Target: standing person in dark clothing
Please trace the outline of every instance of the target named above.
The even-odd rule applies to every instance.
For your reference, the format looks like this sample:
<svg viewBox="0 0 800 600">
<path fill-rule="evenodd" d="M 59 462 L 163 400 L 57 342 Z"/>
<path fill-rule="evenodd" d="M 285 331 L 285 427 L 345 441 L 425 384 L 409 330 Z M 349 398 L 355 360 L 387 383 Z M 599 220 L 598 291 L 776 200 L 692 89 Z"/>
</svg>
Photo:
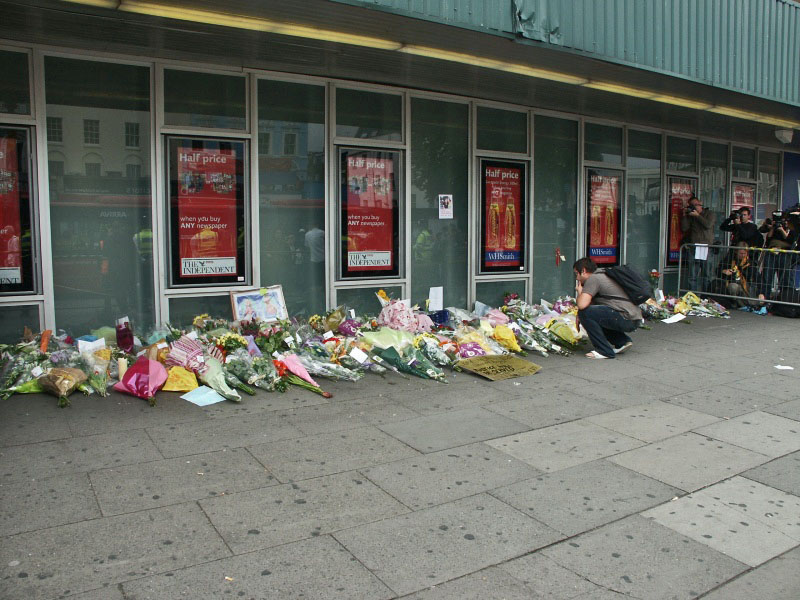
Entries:
<svg viewBox="0 0 800 600">
<path fill-rule="evenodd" d="M 703 207 L 701 202 L 696 196 L 692 196 L 688 202 L 681 220 L 681 229 L 684 235 L 683 242 L 687 244 L 705 244 L 710 246 L 714 240 L 714 232 L 715 214 L 710 210 Z M 704 291 L 707 286 L 707 260 L 699 260 L 695 258 L 695 248 L 688 248 L 686 259 L 689 272 L 688 281 L 690 289 L 696 291 Z"/>
<path fill-rule="evenodd" d="M 788 271 L 791 265 L 792 256 L 776 251 L 780 250 L 794 250 L 798 237 L 795 223 L 790 219 L 788 213 L 780 212 L 773 212 L 772 217 L 766 219 L 759 229 L 766 237 L 765 247 L 774 251 L 764 253 L 763 272 L 763 291 L 765 295 L 770 296 L 777 274 L 778 288 L 775 296 L 779 296 L 782 289 L 788 286 Z"/>
<path fill-rule="evenodd" d="M 763 244 L 763 237 L 759 231 L 759 229 L 751 220 L 751 209 L 748 207 L 743 207 L 737 211 L 733 211 L 725 221 L 720 226 L 721 231 L 732 232 L 731 245 L 736 246 L 743 242 L 747 247 L 761 247 Z"/>
</svg>

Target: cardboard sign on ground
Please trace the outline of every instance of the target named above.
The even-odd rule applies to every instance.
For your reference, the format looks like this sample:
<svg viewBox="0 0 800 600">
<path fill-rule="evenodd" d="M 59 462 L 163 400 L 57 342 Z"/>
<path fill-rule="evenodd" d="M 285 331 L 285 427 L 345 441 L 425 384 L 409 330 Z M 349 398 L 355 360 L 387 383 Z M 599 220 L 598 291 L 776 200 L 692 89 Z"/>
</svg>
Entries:
<svg viewBox="0 0 800 600">
<path fill-rule="evenodd" d="M 490 356 L 480 356 L 461 360 L 457 363 L 460 368 L 469 371 L 493 381 L 525 376 L 532 375 L 538 372 L 542 367 L 513 355 L 492 355 Z"/>
</svg>

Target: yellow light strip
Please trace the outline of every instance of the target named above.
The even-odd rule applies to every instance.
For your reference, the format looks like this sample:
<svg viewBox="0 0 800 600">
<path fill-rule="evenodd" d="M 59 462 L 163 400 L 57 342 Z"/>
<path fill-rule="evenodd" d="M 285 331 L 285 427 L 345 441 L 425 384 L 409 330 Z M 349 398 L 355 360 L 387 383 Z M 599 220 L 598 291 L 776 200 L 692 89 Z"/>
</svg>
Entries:
<svg viewBox="0 0 800 600">
<path fill-rule="evenodd" d="M 119 5 L 119 10 L 135 13 L 220 26 L 285 35 L 387 50 L 398 50 L 402 44 L 390 40 L 315 28 L 306 26 L 283 23 L 266 19 L 192 9 L 179 8 L 157 3 L 134 0 L 123 0 Z"/>
<path fill-rule="evenodd" d="M 406 45 L 395 41 L 294 24 L 284 23 L 261 18 L 170 6 L 162 3 L 143 0 L 63 0 L 72 3 L 114 9 L 152 16 L 243 29 L 393 51 L 512 73 L 535 78 L 565 83 L 698 110 L 704 110 L 728 116 L 786 128 L 800 128 L 800 121 L 793 121 L 724 106 L 716 106 L 706 102 L 664 94 L 611 82 L 594 81 L 570 74 L 464 53 L 417 45 Z"/>
</svg>

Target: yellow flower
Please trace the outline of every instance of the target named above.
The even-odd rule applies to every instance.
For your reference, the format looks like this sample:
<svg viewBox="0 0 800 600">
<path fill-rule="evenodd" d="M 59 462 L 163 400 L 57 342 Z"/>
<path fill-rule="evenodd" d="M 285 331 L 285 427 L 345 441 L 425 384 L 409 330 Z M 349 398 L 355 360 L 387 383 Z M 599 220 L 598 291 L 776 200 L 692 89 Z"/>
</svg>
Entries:
<svg viewBox="0 0 800 600">
<path fill-rule="evenodd" d="M 378 296 L 383 300 L 387 302 L 391 300 L 383 289 L 380 289 L 377 293 Z"/>
</svg>

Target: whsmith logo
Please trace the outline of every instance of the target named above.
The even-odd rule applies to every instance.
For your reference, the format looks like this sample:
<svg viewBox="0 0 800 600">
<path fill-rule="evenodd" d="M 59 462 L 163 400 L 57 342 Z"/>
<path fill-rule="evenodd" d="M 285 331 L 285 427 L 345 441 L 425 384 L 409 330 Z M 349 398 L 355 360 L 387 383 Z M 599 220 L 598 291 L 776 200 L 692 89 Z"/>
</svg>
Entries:
<svg viewBox="0 0 800 600">
<path fill-rule="evenodd" d="M 236 275 L 236 261 L 235 257 L 223 257 L 219 258 L 189 259 L 185 258 L 181 260 L 181 276 L 187 276 L 222 275 Z"/>
</svg>

